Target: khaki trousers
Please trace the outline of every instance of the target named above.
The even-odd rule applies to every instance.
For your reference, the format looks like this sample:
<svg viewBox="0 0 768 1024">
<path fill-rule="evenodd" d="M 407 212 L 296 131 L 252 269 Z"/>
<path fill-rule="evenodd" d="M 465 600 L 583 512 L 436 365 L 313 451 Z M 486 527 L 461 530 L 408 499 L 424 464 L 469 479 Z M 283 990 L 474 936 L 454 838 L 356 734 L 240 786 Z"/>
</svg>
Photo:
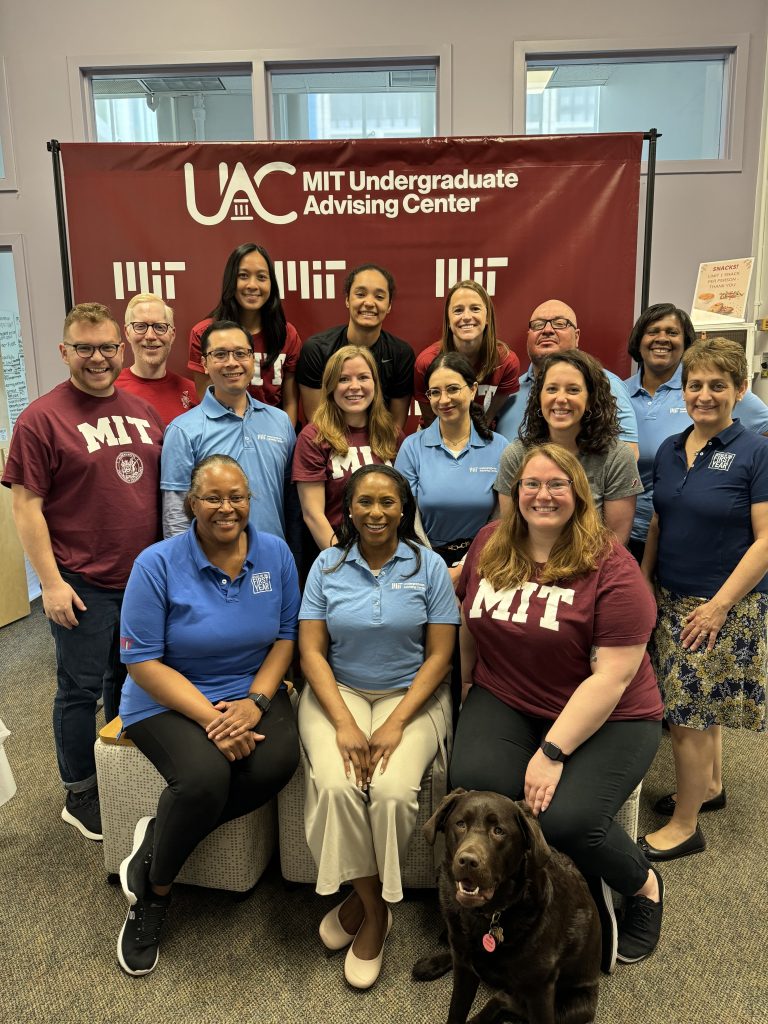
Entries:
<svg viewBox="0 0 768 1024">
<path fill-rule="evenodd" d="M 392 754 L 384 775 L 377 766 L 369 788 L 369 802 L 355 782 L 354 771 L 347 779 L 334 727 L 308 685 L 302 693 L 298 709 L 299 732 L 309 764 L 305 802 L 305 825 L 308 844 L 318 867 L 316 891 L 322 895 L 334 894 L 344 882 L 377 874 L 382 882 L 382 897 L 391 903 L 403 899 L 400 865 L 405 855 L 417 814 L 421 779 L 449 733 L 451 718 L 449 686 L 443 683 L 404 730 L 401 743 Z M 339 692 L 361 730 L 368 738 L 385 721 L 407 691 L 364 691 L 339 684 Z"/>
</svg>

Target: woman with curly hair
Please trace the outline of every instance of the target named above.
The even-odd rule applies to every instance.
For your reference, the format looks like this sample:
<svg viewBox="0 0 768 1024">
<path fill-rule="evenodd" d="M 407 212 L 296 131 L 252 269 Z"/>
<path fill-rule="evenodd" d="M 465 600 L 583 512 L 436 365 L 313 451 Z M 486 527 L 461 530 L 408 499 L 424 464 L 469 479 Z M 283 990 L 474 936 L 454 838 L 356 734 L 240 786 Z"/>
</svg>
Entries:
<svg viewBox="0 0 768 1024">
<path fill-rule="evenodd" d="M 298 438 L 293 459 L 292 480 L 297 483 L 304 521 L 318 549 L 322 550 L 335 543 L 337 531 L 342 521 L 342 497 L 348 479 L 356 469 L 365 464 L 392 464 L 403 437 L 384 403 L 376 364 L 369 348 L 347 344 L 332 355 L 325 367 L 322 382 L 322 398 L 310 424 L 303 428 Z"/>
<path fill-rule="evenodd" d="M 298 416 L 298 392 L 295 375 L 302 344 L 295 327 L 286 320 L 273 263 L 266 249 L 257 243 L 243 243 L 230 254 L 224 268 L 221 295 L 218 304 L 206 318 L 194 325 L 190 333 L 188 369 L 192 371 L 198 393 L 201 400 L 210 382 L 201 359 L 201 338 L 207 327 L 214 321 L 228 320 L 238 324 L 251 336 L 255 360 L 255 371 L 248 391 L 254 398 L 286 412 L 295 428 Z"/>
<path fill-rule="evenodd" d="M 512 442 L 504 451 L 495 485 L 502 513 L 508 511 L 512 502 L 512 483 L 528 448 L 550 441 L 563 447 L 578 458 L 587 476 L 594 502 L 607 527 L 614 532 L 621 543 L 626 544 L 629 538 L 635 511 L 636 497 L 643 489 L 639 479 L 635 458 L 630 448 L 618 440 L 619 428 L 616 403 L 601 364 L 586 353 L 574 349 L 555 353 L 545 359 L 532 385 L 519 440 Z"/>
<path fill-rule="evenodd" d="M 317 892 L 322 895 L 336 893 L 343 884 L 351 883 L 352 893 L 322 919 L 319 931 L 322 943 L 331 951 L 347 948 L 344 971 L 347 982 L 358 988 L 369 988 L 380 974 L 385 940 L 393 922 L 390 905 L 403 899 L 400 867 L 415 824 L 421 779 L 451 730 L 450 700 L 444 683 L 455 639 L 458 611 L 445 564 L 435 553 L 420 546 L 414 533 L 415 503 L 405 478 L 389 466 L 368 465 L 357 470 L 346 483 L 338 547 L 322 551 L 309 573 L 299 616 L 301 666 L 307 682 L 299 700 L 299 731 L 309 762 L 305 811 L 306 838 L 318 867 Z"/>
<path fill-rule="evenodd" d="M 504 342 L 497 339 L 494 307 L 491 299 L 481 284 L 471 280 L 461 280 L 451 288 L 445 301 L 441 339 L 423 350 L 416 359 L 414 375 L 414 393 L 421 410 L 421 425 L 424 429 L 434 421 L 435 414 L 426 396 L 426 372 L 440 353 L 456 352 L 466 358 L 472 367 L 478 384 L 474 400 L 482 409 L 488 423 L 492 423 L 511 395 L 516 394 L 519 388 L 519 360 Z"/>
<path fill-rule="evenodd" d="M 600 520 L 579 458 L 558 445 L 547 443 L 523 451 L 505 516 L 483 528 L 470 549 L 456 592 L 462 604 L 461 648 L 465 698 L 456 733 L 450 772 L 452 786 L 495 791 L 527 802 L 551 845 L 571 856 L 592 887 L 603 926 L 603 968 L 609 972 L 616 957 L 627 964 L 645 959 L 659 942 L 663 894 L 662 879 L 614 816 L 649 769 L 661 737 L 662 704 L 645 646 L 655 623 L 655 604 L 632 557 Z M 612 901 L 602 881 L 628 899 L 618 937 Z"/>
</svg>

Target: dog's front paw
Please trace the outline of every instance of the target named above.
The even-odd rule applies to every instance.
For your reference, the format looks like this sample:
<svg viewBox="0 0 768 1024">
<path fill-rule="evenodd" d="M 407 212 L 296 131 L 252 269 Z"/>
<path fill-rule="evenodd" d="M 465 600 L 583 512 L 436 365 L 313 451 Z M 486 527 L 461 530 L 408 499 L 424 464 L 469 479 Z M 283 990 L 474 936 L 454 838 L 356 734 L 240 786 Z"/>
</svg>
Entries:
<svg viewBox="0 0 768 1024">
<path fill-rule="evenodd" d="M 417 960 L 412 969 L 412 976 L 415 981 L 433 981 L 449 972 L 452 967 L 452 959 L 450 951 L 443 951 L 422 957 Z"/>
</svg>

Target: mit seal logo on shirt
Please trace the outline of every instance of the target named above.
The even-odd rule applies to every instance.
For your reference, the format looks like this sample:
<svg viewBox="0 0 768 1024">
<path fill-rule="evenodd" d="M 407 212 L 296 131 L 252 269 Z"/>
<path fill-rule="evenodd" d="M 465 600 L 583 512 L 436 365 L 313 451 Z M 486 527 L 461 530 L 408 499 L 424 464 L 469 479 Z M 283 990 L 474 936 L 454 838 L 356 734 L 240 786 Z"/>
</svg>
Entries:
<svg viewBox="0 0 768 1024">
<path fill-rule="evenodd" d="M 115 465 L 116 471 L 119 477 L 126 483 L 133 484 L 139 481 L 143 475 L 144 467 L 141 458 L 134 453 L 129 451 L 123 451 L 118 454 L 116 458 Z"/>
</svg>

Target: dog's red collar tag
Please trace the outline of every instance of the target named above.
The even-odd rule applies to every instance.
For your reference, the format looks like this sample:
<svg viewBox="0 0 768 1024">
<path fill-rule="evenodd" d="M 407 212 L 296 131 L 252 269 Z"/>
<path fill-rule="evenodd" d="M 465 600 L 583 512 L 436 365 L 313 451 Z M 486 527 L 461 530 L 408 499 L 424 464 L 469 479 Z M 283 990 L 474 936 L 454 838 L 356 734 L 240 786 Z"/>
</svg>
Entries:
<svg viewBox="0 0 768 1024">
<path fill-rule="evenodd" d="M 503 931 L 498 923 L 502 914 L 498 911 L 493 914 L 490 924 L 489 931 L 483 936 L 482 941 L 483 947 L 486 952 L 490 953 L 494 952 L 498 944 L 503 943 L 504 939 Z"/>
</svg>

